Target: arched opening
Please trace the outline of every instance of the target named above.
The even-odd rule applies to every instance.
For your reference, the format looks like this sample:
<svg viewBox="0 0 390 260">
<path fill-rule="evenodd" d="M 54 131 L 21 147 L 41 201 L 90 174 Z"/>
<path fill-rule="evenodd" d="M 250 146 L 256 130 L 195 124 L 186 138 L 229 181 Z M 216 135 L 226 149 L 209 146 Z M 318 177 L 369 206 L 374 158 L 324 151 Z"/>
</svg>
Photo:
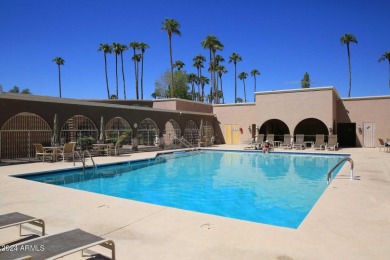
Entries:
<svg viewBox="0 0 390 260">
<path fill-rule="evenodd" d="M 0 130 L 0 159 L 9 159 L 24 158 L 29 160 L 35 156 L 35 149 L 33 146 L 34 143 L 40 143 L 49 145 L 51 142 L 52 130 L 47 122 L 39 116 L 35 114 L 26 112 L 22 112 L 7 120 Z"/>
<path fill-rule="evenodd" d="M 62 127 L 60 135 L 61 139 L 61 144 L 71 142 L 76 142 L 81 148 L 86 149 L 90 149 L 93 143 L 97 142 L 98 136 L 98 130 L 94 122 L 90 119 L 82 115 L 75 115 L 67 120 Z"/>
<path fill-rule="evenodd" d="M 199 136 L 199 130 L 197 125 L 194 121 L 190 120 L 189 120 L 186 125 L 185 130 L 184 128 L 184 133 L 183 137 L 189 142 L 193 145 L 197 145 L 198 144 Z"/>
<path fill-rule="evenodd" d="M 212 125 L 209 121 L 205 121 L 204 125 L 203 126 L 203 134 L 206 138 L 206 146 L 208 146 L 212 145 L 212 139 L 214 136 L 214 129 Z"/>
<path fill-rule="evenodd" d="M 282 121 L 278 119 L 270 119 L 262 124 L 260 128 L 258 133 L 260 134 L 264 134 L 265 136 L 268 134 L 274 134 L 274 140 L 277 141 L 283 141 L 284 139 L 284 134 L 290 134 L 290 132 L 288 126 Z"/>
<path fill-rule="evenodd" d="M 323 134 L 327 136 L 329 132 L 328 128 L 321 120 L 314 118 L 307 118 L 298 123 L 294 130 L 294 135 L 299 134 L 304 134 L 305 136 L 305 141 L 315 141 L 315 135 L 318 134 Z"/>
<path fill-rule="evenodd" d="M 179 125 L 175 120 L 171 119 L 165 123 L 164 134 L 163 136 L 165 145 L 169 146 L 172 145 L 175 137 L 180 138 L 181 136 L 181 130 Z"/>
<path fill-rule="evenodd" d="M 139 145 L 154 146 L 155 142 L 156 142 L 158 137 L 159 137 L 159 130 L 157 125 L 152 119 L 146 118 L 140 123 L 137 129 L 137 136 L 139 141 Z"/>
<path fill-rule="evenodd" d="M 132 130 L 130 125 L 126 120 L 121 117 L 115 117 L 110 120 L 107 123 L 104 130 L 105 132 L 106 141 L 109 143 L 116 143 L 116 142 L 121 135 L 125 134 L 129 134 Z"/>
</svg>

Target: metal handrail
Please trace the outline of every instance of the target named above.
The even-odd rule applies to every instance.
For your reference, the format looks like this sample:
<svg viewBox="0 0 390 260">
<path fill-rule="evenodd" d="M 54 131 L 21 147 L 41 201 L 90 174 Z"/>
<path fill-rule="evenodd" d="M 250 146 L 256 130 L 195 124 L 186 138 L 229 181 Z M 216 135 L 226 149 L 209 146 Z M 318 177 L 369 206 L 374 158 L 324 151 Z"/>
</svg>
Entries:
<svg viewBox="0 0 390 260">
<path fill-rule="evenodd" d="M 196 151 L 196 148 L 187 140 L 183 137 L 180 138 L 174 137 L 174 140 L 177 140 L 187 148 L 192 149 L 192 151 Z"/>
<path fill-rule="evenodd" d="M 84 169 L 85 167 L 85 153 L 87 153 L 87 156 L 88 154 L 93 164 L 93 167 L 96 168 L 96 165 L 92 157 L 90 152 L 88 151 L 90 150 L 84 150 L 83 153 Z"/>
<path fill-rule="evenodd" d="M 85 162 L 78 151 L 74 151 L 74 155 L 77 154 L 78 155 L 80 159 L 83 164 L 83 170 L 85 167 Z M 75 158 L 73 158 L 73 166 L 75 166 Z"/>
<path fill-rule="evenodd" d="M 353 175 L 354 163 L 352 159 L 353 158 L 347 157 L 346 157 L 342 159 L 328 172 L 327 177 L 327 184 L 329 185 L 330 183 L 331 175 L 334 170 L 342 163 L 346 161 L 349 161 L 351 165 L 351 170 L 350 170 L 351 172 L 350 179 L 353 180 Z"/>
</svg>

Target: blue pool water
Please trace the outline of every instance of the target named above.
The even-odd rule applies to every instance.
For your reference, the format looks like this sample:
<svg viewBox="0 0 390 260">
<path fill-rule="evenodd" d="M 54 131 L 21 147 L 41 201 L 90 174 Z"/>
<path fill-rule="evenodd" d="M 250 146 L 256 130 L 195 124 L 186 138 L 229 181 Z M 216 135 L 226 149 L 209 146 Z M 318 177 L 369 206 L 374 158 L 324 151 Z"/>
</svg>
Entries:
<svg viewBox="0 0 390 260">
<path fill-rule="evenodd" d="M 263 153 L 205 151 L 197 154 L 170 154 L 163 156 L 159 156 L 155 159 L 108 166 L 100 166 L 96 169 L 77 170 L 22 176 L 27 179 L 123 198 L 172 207 L 222 216 L 255 222 L 293 228 L 297 228 L 308 214 L 327 186 L 326 173 L 343 157 L 330 155 L 305 155 L 281 153 L 261 154 Z M 337 174 L 338 168 L 333 175 Z"/>
</svg>

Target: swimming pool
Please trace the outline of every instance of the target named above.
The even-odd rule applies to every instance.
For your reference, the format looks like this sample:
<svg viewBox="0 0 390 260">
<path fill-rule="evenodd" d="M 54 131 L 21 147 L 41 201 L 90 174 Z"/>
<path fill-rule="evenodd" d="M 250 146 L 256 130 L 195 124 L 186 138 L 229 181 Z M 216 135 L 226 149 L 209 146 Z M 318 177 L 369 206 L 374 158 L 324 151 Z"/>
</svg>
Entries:
<svg viewBox="0 0 390 260">
<path fill-rule="evenodd" d="M 76 170 L 21 176 L 26 179 L 118 197 L 182 209 L 255 222 L 292 228 L 296 228 L 300 225 L 327 187 L 326 174 L 343 157 L 339 155 L 320 155 L 281 153 L 264 154 L 256 152 L 237 152 L 204 151 L 196 153 L 184 153 L 170 154 L 159 156 L 154 159 L 104 166 L 100 166 L 96 169 Z M 334 177 L 341 167 L 335 171 Z"/>
</svg>

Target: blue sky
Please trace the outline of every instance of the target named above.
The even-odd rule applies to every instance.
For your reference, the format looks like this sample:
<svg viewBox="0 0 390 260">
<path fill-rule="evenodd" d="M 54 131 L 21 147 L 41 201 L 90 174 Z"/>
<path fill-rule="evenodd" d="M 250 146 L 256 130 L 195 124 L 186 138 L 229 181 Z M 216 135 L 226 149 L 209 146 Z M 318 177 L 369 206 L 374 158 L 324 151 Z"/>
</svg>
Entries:
<svg viewBox="0 0 390 260">
<path fill-rule="evenodd" d="M 226 47 L 219 54 L 225 57 L 225 66 L 229 72 L 223 78 L 226 103 L 232 103 L 234 99 L 234 65 L 226 63 L 232 52 L 239 53 L 244 60 L 237 65 L 237 72 L 249 72 L 255 68 L 262 71 L 256 82 L 258 91 L 278 90 L 300 88 L 300 81 L 306 71 L 313 82 L 311 87 L 335 86 L 341 97 L 348 97 L 348 68 L 346 46 L 341 46 L 340 37 L 347 32 L 357 36 L 358 44 L 351 45 L 352 83 L 351 97 L 389 95 L 389 63 L 377 61 L 383 53 L 390 50 L 390 20 L 388 13 L 390 2 L 386 0 L 356 1 L 351 0 L 271 1 L 254 0 L 230 1 L 179 0 L 164 1 L 150 0 L 146 1 L 60 0 L 0 0 L 0 41 L 2 52 L 0 58 L 0 83 L 6 91 L 17 85 L 20 89 L 28 88 L 36 95 L 59 96 L 57 66 L 51 60 L 60 55 L 66 62 L 61 68 L 62 78 L 62 96 L 70 98 L 106 98 L 106 92 L 103 53 L 97 51 L 99 44 L 117 42 L 128 45 L 132 41 L 143 41 L 151 46 L 145 53 L 144 98 L 149 100 L 154 90 L 154 83 L 169 67 L 169 49 L 167 33 L 161 30 L 164 18 L 175 18 L 181 25 L 182 36 L 173 36 L 173 59 L 183 61 L 186 65 L 183 69 L 189 73 L 196 73 L 192 60 L 198 53 L 208 57 L 208 51 L 203 49 L 200 43 L 208 35 L 215 35 Z M 133 65 L 130 51 L 125 54 L 125 71 L 128 98 L 135 98 L 135 85 Z M 109 55 L 108 61 L 110 92 L 115 92 L 115 55 Z M 253 101 L 253 76 L 246 79 L 248 101 Z M 243 98 L 243 84 L 238 80 L 238 96 Z M 119 84 L 120 99 L 123 91 L 121 78 Z"/>
</svg>

